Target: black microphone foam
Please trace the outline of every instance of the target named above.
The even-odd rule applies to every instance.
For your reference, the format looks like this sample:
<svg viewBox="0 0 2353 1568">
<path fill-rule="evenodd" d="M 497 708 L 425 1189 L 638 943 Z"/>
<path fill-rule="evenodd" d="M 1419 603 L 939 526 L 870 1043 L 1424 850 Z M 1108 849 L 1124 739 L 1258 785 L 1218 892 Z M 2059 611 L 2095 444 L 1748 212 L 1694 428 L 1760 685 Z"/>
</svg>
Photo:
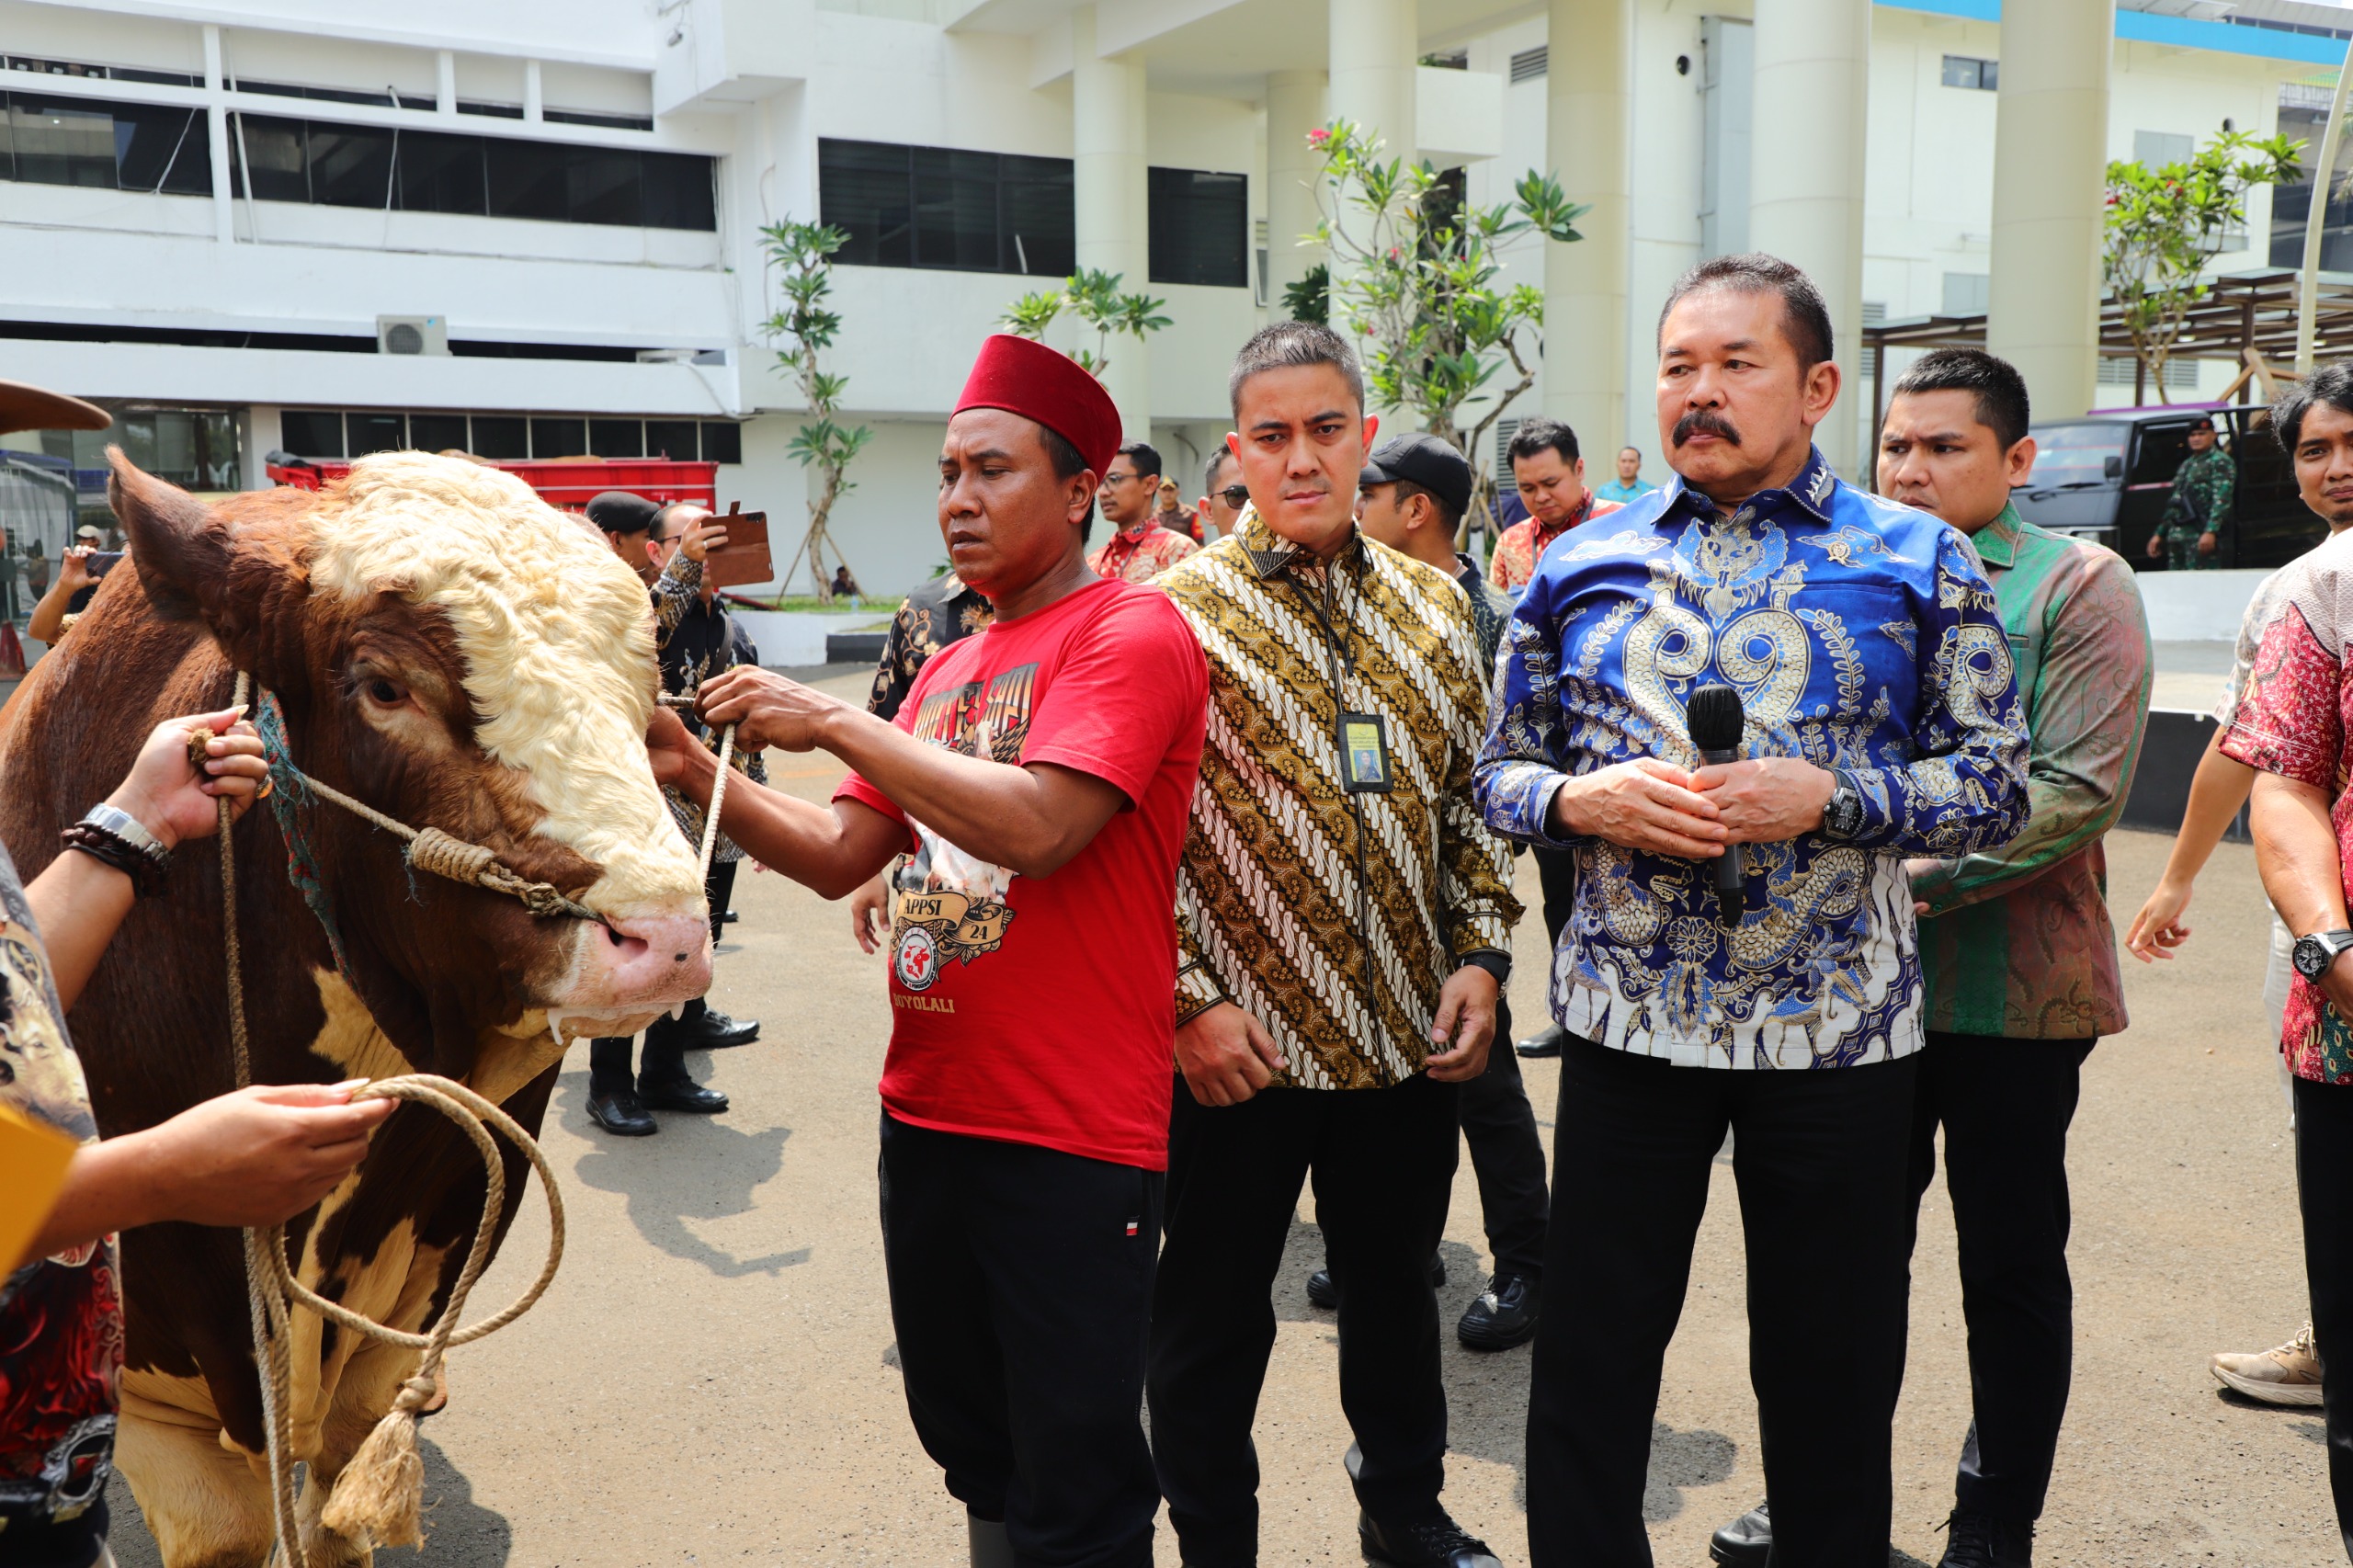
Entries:
<svg viewBox="0 0 2353 1568">
<path fill-rule="evenodd" d="M 1745 709 L 1738 690 L 1721 683 L 1699 687 L 1690 693 L 1687 705 L 1687 722 L 1690 738 L 1704 766 L 1736 762 L 1745 727 Z M 1714 865 L 1714 882 L 1718 896 L 1720 920 L 1727 926 L 1737 925 L 1745 907 L 1745 858 L 1739 846 L 1728 846 Z"/>
</svg>

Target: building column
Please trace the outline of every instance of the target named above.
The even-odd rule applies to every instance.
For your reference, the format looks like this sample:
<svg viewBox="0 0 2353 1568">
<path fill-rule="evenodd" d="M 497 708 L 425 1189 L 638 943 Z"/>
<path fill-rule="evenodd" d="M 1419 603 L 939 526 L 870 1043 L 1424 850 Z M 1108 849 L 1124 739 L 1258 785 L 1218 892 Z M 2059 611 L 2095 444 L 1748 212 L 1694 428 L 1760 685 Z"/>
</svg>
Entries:
<svg viewBox="0 0 2353 1568">
<path fill-rule="evenodd" d="M 1615 451 L 1631 438 L 1648 449 L 1648 439 L 1630 437 L 1628 312 L 1631 202 L 1629 128 L 1633 110 L 1631 75 L 1632 0 L 1551 0 L 1548 23 L 1546 161 L 1571 197 L 1592 206 L 1576 225 L 1583 237 L 1573 244 L 1545 244 L 1543 412 L 1574 429 L 1592 473 L 1606 477 Z"/>
<path fill-rule="evenodd" d="M 1322 217 L 1315 190 L 1321 161 L 1307 145 L 1307 133 L 1329 123 L 1325 74 L 1319 72 L 1271 72 L 1267 78 L 1267 301 L 1274 319 L 1284 319 L 1283 292 L 1325 259 L 1324 247 L 1299 242 L 1315 229 Z"/>
<path fill-rule="evenodd" d="M 1816 441 L 1832 465 L 1849 480 L 1859 480 L 1859 408 L 1868 406 L 1859 375 L 1866 127 L 1870 0 L 1757 0 L 1754 34 L 1754 103 L 1772 108 L 1756 116 L 1752 129 L 1750 245 L 1803 268 L 1820 289 L 1828 305 L 1844 386 L 1837 403 L 1816 431 Z"/>
<path fill-rule="evenodd" d="M 222 96 L 225 89 L 223 51 L 220 26 L 206 23 L 201 33 L 204 60 L 210 166 L 217 241 L 222 244 L 234 244 L 234 211 L 233 191 L 231 131 Z"/>
<path fill-rule="evenodd" d="M 2038 0 L 2005 7 L 2002 28 L 1992 227 L 1987 346 L 2021 371 L 2038 413 L 2048 418 L 2075 416 L 2097 403 L 2101 256 L 2113 0 Z"/>
<path fill-rule="evenodd" d="M 1329 0 L 1329 109 L 1331 119 L 1357 124 L 1368 141 L 1378 142 L 1381 160 L 1415 161 L 1418 155 L 1416 74 L 1418 57 L 1418 0 Z M 1361 214 L 1351 208 L 1343 212 L 1360 242 L 1363 238 Z M 1338 284 L 1347 273 L 1341 257 L 1330 257 L 1334 284 Z M 1345 334 L 1349 332 L 1336 297 L 1332 316 L 1332 326 Z M 1374 412 L 1392 417 L 1396 411 L 1376 407 Z"/>
<path fill-rule="evenodd" d="M 1139 60 L 1097 56 L 1095 6 L 1083 4 L 1073 15 L 1074 176 L 1076 266 L 1120 275 L 1123 291 L 1145 290 L 1149 281 L 1145 69 Z M 1109 369 L 1103 380 L 1120 411 L 1129 439 L 1150 439 L 1149 347 L 1132 337 L 1115 335 L 1108 347 Z"/>
</svg>

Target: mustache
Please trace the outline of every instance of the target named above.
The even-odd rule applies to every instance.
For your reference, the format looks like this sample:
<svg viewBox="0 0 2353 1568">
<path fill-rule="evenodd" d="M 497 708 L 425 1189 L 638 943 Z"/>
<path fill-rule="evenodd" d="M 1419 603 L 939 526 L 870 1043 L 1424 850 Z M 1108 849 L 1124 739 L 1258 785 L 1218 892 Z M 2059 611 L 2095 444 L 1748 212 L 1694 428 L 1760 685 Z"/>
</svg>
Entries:
<svg viewBox="0 0 2353 1568">
<path fill-rule="evenodd" d="M 1674 426 L 1671 437 L 1673 444 L 1680 449 L 1696 434 L 1704 433 L 1714 435 L 1735 446 L 1741 445 L 1741 437 L 1730 422 L 1712 411 L 1702 409 L 1688 412 Z"/>
</svg>

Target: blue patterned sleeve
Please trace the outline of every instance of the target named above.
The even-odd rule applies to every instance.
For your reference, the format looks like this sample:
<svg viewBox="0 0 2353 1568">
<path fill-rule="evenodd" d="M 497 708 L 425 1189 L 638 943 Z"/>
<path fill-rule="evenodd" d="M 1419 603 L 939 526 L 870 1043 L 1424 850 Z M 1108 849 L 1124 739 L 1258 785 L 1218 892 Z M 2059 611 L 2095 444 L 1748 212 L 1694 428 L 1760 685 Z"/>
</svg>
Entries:
<svg viewBox="0 0 2353 1568">
<path fill-rule="evenodd" d="M 1489 702 L 1486 733 L 1472 780 L 1479 811 L 1493 832 L 1510 840 L 1553 848 L 1574 848 L 1583 839 L 1556 837 L 1549 829 L 1552 798 L 1566 779 L 1565 729 L 1560 703 L 1559 676 L 1561 655 L 1559 631 L 1550 611 L 1559 579 L 1541 571 L 1531 582 L 1504 628 Z"/>
<path fill-rule="evenodd" d="M 2025 826 L 2029 806 L 2026 772 L 2029 746 L 2024 708 L 1994 590 L 1962 535 L 1947 528 L 1940 534 L 1930 602 L 1917 606 L 1918 695 L 1911 759 L 1867 768 L 1850 768 L 1864 801 L 1863 826 L 1852 841 L 1863 846 L 1945 858 L 1997 848 Z"/>
</svg>

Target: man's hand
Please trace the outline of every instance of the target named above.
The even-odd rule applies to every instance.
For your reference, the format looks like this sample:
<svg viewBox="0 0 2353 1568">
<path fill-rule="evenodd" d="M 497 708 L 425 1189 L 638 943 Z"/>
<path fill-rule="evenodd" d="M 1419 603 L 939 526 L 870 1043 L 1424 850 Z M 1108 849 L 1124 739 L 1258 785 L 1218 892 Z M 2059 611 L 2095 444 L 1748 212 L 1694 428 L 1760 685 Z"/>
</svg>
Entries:
<svg viewBox="0 0 2353 1568">
<path fill-rule="evenodd" d="M 1177 1028 L 1174 1040 L 1176 1062 L 1195 1100 L 1203 1106 L 1224 1107 L 1242 1104 L 1270 1083 L 1273 1074 L 1288 1066 L 1271 1037 L 1256 1019 L 1233 1003 L 1221 1003 L 1200 1012 Z"/>
<path fill-rule="evenodd" d="M 68 548 L 60 559 L 57 579 L 51 591 L 66 594 L 76 592 L 94 582 L 88 572 L 88 560 L 97 551 L 96 546 L 81 545 Z"/>
<path fill-rule="evenodd" d="M 645 736 L 649 761 L 657 787 L 671 788 L 679 786 L 693 768 L 698 753 L 709 754 L 696 740 L 676 711 L 665 706 L 656 705 Z"/>
<path fill-rule="evenodd" d="M 2144 551 L 2147 558 L 2154 560 L 2159 558 L 2163 551 L 2164 529 L 2160 528 L 2151 535 Z"/>
<path fill-rule="evenodd" d="M 744 751 L 773 747 L 797 752 L 816 748 L 823 725 L 837 713 L 862 711 L 839 699 L 756 666 L 739 665 L 701 685 L 697 703 L 699 717 L 714 727 L 733 722 L 738 726 L 736 746 Z"/>
<path fill-rule="evenodd" d="M 217 799 L 229 799 L 235 817 L 249 808 L 268 771 L 262 744 L 251 724 L 242 720 L 242 707 L 166 721 L 150 733 L 125 779 L 108 798 L 108 803 L 129 813 L 169 849 L 184 840 L 207 837 L 218 831 Z M 208 758 L 200 774 L 188 759 L 190 734 L 199 728 L 216 732 L 205 747 Z"/>
<path fill-rule="evenodd" d="M 1783 843 L 1819 829 L 1835 781 L 1832 772 L 1799 758 L 1768 757 L 1702 767 L 1690 775 L 1691 788 L 1714 808 L 1731 843 Z"/>
<path fill-rule="evenodd" d="M 680 551 L 688 559 L 699 562 L 704 561 L 709 551 L 724 547 L 728 540 L 723 518 L 710 515 L 705 515 L 690 523 L 680 540 Z"/>
<path fill-rule="evenodd" d="M 1552 830 L 1557 836 L 1593 836 L 1625 848 L 1685 858 L 1712 858 L 1722 854 L 1726 831 L 1718 821 L 1719 807 L 1692 789 L 1692 775 L 1659 758 L 1639 758 L 1567 779 L 1555 792 L 1550 812 Z"/>
<path fill-rule="evenodd" d="M 876 952 L 890 933 L 888 872 L 876 876 L 850 895 L 849 903 L 853 935 L 863 951 L 870 955 Z"/>
<path fill-rule="evenodd" d="M 1943 870 L 1947 863 L 1934 858 L 1923 858 L 1907 859 L 1904 863 L 1904 869 L 1908 883 L 1914 886 Z M 1915 892 L 1914 906 L 1915 916 L 1927 915 L 1930 907 L 1929 903 L 1918 897 Z"/>
<path fill-rule="evenodd" d="M 1431 1043 L 1447 1048 L 1426 1056 L 1423 1071 L 1434 1081 L 1454 1083 L 1472 1081 L 1484 1074 L 1495 1028 L 1499 985 L 1495 976 L 1481 966 L 1467 964 L 1456 970 L 1443 984 L 1430 1031 Z"/>
<path fill-rule="evenodd" d="M 2201 557 L 2210 557 L 2215 554 L 2219 547 L 2219 538 L 2217 533 L 2210 531 L 2200 533 L 2197 547 L 2197 552 Z"/>
<path fill-rule="evenodd" d="M 2144 963 L 2158 960 L 2170 960 L 2176 956 L 2173 950 L 2185 943 L 2193 930 L 2181 921 L 2191 900 L 2192 883 L 2162 879 L 2131 923 L 2126 938 L 2127 949 Z"/>
</svg>

